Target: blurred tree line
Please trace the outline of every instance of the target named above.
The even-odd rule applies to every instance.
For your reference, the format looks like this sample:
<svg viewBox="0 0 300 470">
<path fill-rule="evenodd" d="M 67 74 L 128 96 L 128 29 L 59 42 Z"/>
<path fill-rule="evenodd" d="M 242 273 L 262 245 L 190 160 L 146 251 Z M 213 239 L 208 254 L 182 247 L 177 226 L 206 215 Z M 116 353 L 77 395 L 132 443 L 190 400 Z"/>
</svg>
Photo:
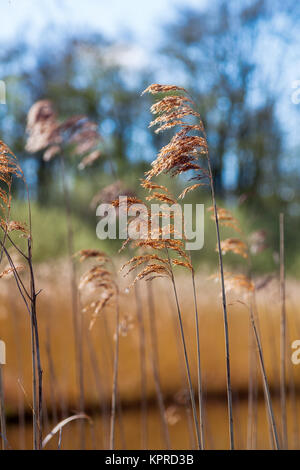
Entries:
<svg viewBox="0 0 300 470">
<path fill-rule="evenodd" d="M 274 26 L 276 18 L 285 18 L 285 25 L 296 25 L 299 18 L 299 3 L 288 0 L 284 3 L 266 0 L 239 2 L 221 1 L 212 1 L 205 11 L 184 8 L 178 12 L 177 20 L 163 25 L 163 43 L 158 51 L 161 70 L 149 67 L 137 70 L 134 75 L 118 61 L 114 43 L 99 35 L 88 33 L 79 37 L 68 37 L 65 32 L 56 32 L 61 38 L 56 45 L 43 42 L 37 47 L 21 41 L 12 45 L 3 45 L 0 54 L 0 62 L 7 88 L 7 109 L 0 110 L 2 117 L 0 125 L 1 136 L 14 150 L 20 159 L 32 188 L 34 197 L 43 205 L 57 203 L 59 166 L 56 161 L 44 162 L 39 154 L 33 157 L 24 152 L 26 116 L 31 105 L 37 100 L 46 98 L 52 100 L 60 118 L 64 119 L 76 114 L 85 114 L 98 123 L 102 139 L 102 157 L 93 168 L 86 169 L 84 179 L 70 155 L 68 169 L 78 210 L 84 212 L 88 195 L 117 178 L 126 177 L 131 185 L 135 185 L 157 150 L 166 140 L 168 136 L 155 136 L 147 127 L 150 119 L 148 98 L 140 99 L 140 93 L 150 82 L 159 81 L 160 76 L 168 76 L 168 81 L 186 87 L 195 99 L 206 125 L 219 197 L 235 196 L 251 201 L 268 196 L 281 203 L 280 188 L 282 184 L 298 191 L 295 178 L 286 179 L 282 163 L 287 147 L 277 109 L 278 95 L 268 84 L 262 72 L 262 63 L 268 59 L 268 48 L 259 51 L 265 34 L 271 32 L 284 49 L 289 42 L 289 28 L 285 27 L 285 37 Z"/>
</svg>

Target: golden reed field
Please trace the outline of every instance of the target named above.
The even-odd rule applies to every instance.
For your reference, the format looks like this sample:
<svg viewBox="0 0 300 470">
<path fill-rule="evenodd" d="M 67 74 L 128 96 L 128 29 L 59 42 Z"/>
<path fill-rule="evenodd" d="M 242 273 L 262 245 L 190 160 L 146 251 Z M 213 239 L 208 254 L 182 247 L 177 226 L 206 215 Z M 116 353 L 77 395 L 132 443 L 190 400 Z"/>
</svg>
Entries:
<svg viewBox="0 0 300 470">
<path fill-rule="evenodd" d="M 300 1 L 171 0 L 87 2 L 61 0 L 49 2 L 23 1 L 1 0 L 0 103 L 0 450 L 101 450 L 105 464 L 142 464 L 164 454 L 163 464 L 193 463 L 209 454 L 205 450 L 300 450 L 300 256 L 298 230 L 300 223 L 299 159 L 300 137 L 298 128 L 300 104 L 299 56 L 300 46 Z"/>
<path fill-rule="evenodd" d="M 174 300 L 170 292 L 169 281 L 154 280 L 151 287 L 154 305 L 154 317 L 149 316 L 148 282 L 137 283 L 138 304 L 134 288 L 128 291 L 129 282 L 121 279 L 120 340 L 120 355 L 118 389 L 121 413 L 117 414 L 117 448 L 141 448 L 143 421 L 142 404 L 145 400 L 146 440 L 148 448 L 166 448 L 155 389 L 152 358 L 153 350 L 150 332 L 154 322 L 157 334 L 159 372 L 172 448 L 188 448 L 195 446 L 189 409 L 184 361 L 180 340 Z M 78 411 L 78 390 L 71 305 L 70 300 L 68 262 L 62 262 L 37 266 L 38 289 L 42 289 L 38 302 L 42 363 L 44 374 L 44 405 L 45 435 L 61 419 Z M 5 400 L 8 423 L 7 439 L 13 448 L 32 447 L 31 410 L 32 377 L 29 322 L 21 300 L 12 294 L 14 279 L 5 279 L 1 296 L 0 325 L 1 334 L 7 345 L 7 364 L 4 369 Z M 205 419 L 206 448 L 229 448 L 228 436 L 224 347 L 224 335 L 219 287 L 204 274 L 196 278 L 198 298 Z M 82 336 L 83 348 L 85 411 L 92 421 L 85 424 L 84 447 L 89 448 L 107 448 L 108 442 L 112 384 L 115 319 L 113 308 L 107 308 L 97 319 L 91 332 L 89 331 L 90 315 L 83 314 Z M 237 449 L 253 445 L 249 439 L 249 414 L 248 391 L 251 342 L 249 334 L 249 315 L 247 309 L 237 301 L 236 294 L 228 295 L 231 363 L 234 417 Z M 257 292 L 259 319 L 265 362 L 277 423 L 280 430 L 279 383 L 279 355 L 280 303 L 277 279 Z M 299 291 L 297 282 L 287 282 L 288 351 L 287 365 L 288 423 L 288 448 L 299 448 L 299 413 L 300 365 L 294 365 L 290 359 L 292 353 L 291 342 L 300 337 Z M 179 272 L 177 281 L 194 387 L 197 388 L 196 343 L 192 300 L 189 294 L 190 279 Z M 256 357 L 258 383 L 254 407 L 254 434 L 257 448 L 270 448 L 267 420 L 259 365 Z M 79 423 L 70 423 L 63 431 L 62 448 L 77 448 L 81 446 Z M 145 329 L 145 351 L 144 390 L 141 382 L 140 315 Z M 57 448 L 57 436 L 48 444 L 48 448 Z"/>
<path fill-rule="evenodd" d="M 7 366 L 1 353 L 0 384 L 0 417 L 3 448 L 53 448 L 168 449 L 175 448 L 220 449 L 295 448 L 299 447 L 298 402 L 299 377 L 296 360 L 292 361 L 292 345 L 300 336 L 297 285 L 285 280 L 285 220 L 282 211 L 279 217 L 279 237 L 278 274 L 257 280 L 253 275 L 252 254 L 258 254 L 265 250 L 265 231 L 258 230 L 255 237 L 247 237 L 239 221 L 229 209 L 217 205 L 213 172 L 206 132 L 200 115 L 185 89 L 174 85 L 151 84 L 145 91 L 157 98 L 150 108 L 155 117 L 149 127 L 156 126 L 156 132 L 177 128 L 168 144 L 161 149 L 139 185 L 148 196 L 127 195 L 123 201 L 118 190 L 103 213 L 96 230 L 106 224 L 109 210 L 121 222 L 121 215 L 126 214 L 126 236 L 118 257 L 111 259 L 105 252 L 85 247 L 75 253 L 71 201 L 66 178 L 63 152 L 68 143 L 76 143 L 75 149 L 88 152 L 81 162 L 81 166 L 91 165 L 100 155 L 97 145 L 99 137 L 94 123 L 77 115 L 60 124 L 50 101 L 43 100 L 34 104 L 28 114 L 27 127 L 28 139 L 26 148 L 31 154 L 43 149 L 45 161 L 59 154 L 64 201 L 68 260 L 35 265 L 29 192 L 23 172 L 14 153 L 0 140 L 0 174 L 5 190 L 0 190 L 4 216 L 0 219 L 3 236 L 0 247 L 0 261 L 5 258 L 7 265 L 1 273 L 1 337 L 7 346 Z M 210 275 L 194 267 L 186 230 L 193 222 L 192 212 L 183 219 L 180 203 L 189 193 L 205 189 L 212 198 L 207 211 L 215 227 L 218 272 Z M 16 177 L 23 181 L 28 200 L 27 225 L 11 219 L 12 183 Z M 176 196 L 156 178 L 162 175 L 176 177 L 192 171 L 186 187 Z M 227 272 L 227 253 L 240 259 L 238 271 Z M 153 210 L 156 206 L 160 207 L 157 215 Z"/>
</svg>

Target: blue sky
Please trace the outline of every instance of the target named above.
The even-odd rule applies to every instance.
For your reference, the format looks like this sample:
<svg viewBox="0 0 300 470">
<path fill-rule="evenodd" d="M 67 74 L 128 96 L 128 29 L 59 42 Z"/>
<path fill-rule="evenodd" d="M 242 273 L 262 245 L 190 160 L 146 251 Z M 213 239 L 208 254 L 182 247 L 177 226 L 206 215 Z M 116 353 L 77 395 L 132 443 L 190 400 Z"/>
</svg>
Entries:
<svg viewBox="0 0 300 470">
<path fill-rule="evenodd" d="M 46 0 L 0 0 L 0 13 L 1 17 L 0 42 L 9 43 L 22 39 L 36 47 L 40 43 L 49 40 L 54 44 L 57 39 L 57 31 L 66 31 L 71 34 L 75 35 L 85 31 L 101 33 L 107 38 L 116 39 L 118 44 L 123 41 L 125 50 L 117 52 L 120 62 L 126 64 L 133 72 L 136 67 L 145 66 L 152 59 L 156 47 L 160 42 L 162 29 L 160 27 L 164 22 L 175 20 L 179 8 L 183 6 L 182 0 Z M 209 0 L 185 0 L 184 7 L 204 8 Z M 130 48 L 126 51 L 129 44 Z"/>
<path fill-rule="evenodd" d="M 123 59 L 134 70 L 134 66 L 145 65 L 149 59 L 153 59 L 153 51 L 160 41 L 161 25 L 176 18 L 178 8 L 189 6 L 202 9 L 208 4 L 209 0 L 157 0 L 12 0 L 0 0 L 0 10 L 1 18 L 0 39 L 2 43 L 12 42 L 17 39 L 25 39 L 36 45 L 42 41 L 55 40 L 51 36 L 49 26 L 54 25 L 59 30 L 77 33 L 86 30 L 97 32 L 113 38 L 118 38 L 132 35 L 131 50 Z M 293 91 L 292 85 L 296 80 L 300 80 L 299 67 L 299 42 L 288 46 L 283 52 L 284 63 L 279 64 L 274 62 L 279 54 L 274 37 L 265 37 L 259 53 L 258 61 L 262 63 L 264 71 L 267 72 L 269 86 L 273 87 L 281 94 L 279 114 L 285 125 L 287 134 L 294 144 L 299 142 L 298 122 L 300 105 L 293 104 L 291 98 Z M 164 71 L 160 70 L 159 80 L 164 80 Z"/>
<path fill-rule="evenodd" d="M 42 42 L 49 42 L 55 46 L 60 40 L 56 33 L 62 30 L 74 35 L 85 31 L 101 33 L 106 37 L 117 40 L 114 44 L 118 47 L 123 41 L 123 49 L 112 49 L 109 61 L 113 57 L 128 67 L 134 78 L 137 68 L 151 63 L 152 68 L 156 69 L 158 83 L 170 81 L 169 71 L 160 67 L 160 60 L 155 54 L 155 50 L 160 43 L 162 36 L 162 30 L 161 26 L 165 23 L 175 20 L 180 7 L 190 7 L 204 10 L 210 0 L 150 0 L 0 0 L 0 13 L 1 17 L 0 40 L 2 44 L 23 40 L 32 44 L 34 50 Z M 296 105 L 292 102 L 293 84 L 296 80 L 300 80 L 299 65 L 299 42 L 294 42 L 281 51 L 275 37 L 268 33 L 275 27 L 284 31 L 289 30 L 288 24 L 279 24 L 285 20 L 279 16 L 275 25 L 269 23 L 266 33 L 262 39 L 257 55 L 257 62 L 261 64 L 267 82 L 267 86 L 274 89 L 279 96 L 277 106 L 278 115 L 284 129 L 290 148 L 299 146 L 300 142 L 299 131 L 299 116 L 300 104 Z M 229 158 L 225 165 L 225 179 L 229 185 L 234 182 L 234 159 Z M 286 157 L 289 165 L 293 164 L 299 168 L 297 151 L 292 160 L 289 150 Z M 283 62 L 278 62 L 279 57 L 283 57 Z M 230 0 L 233 2 L 241 0 Z"/>
<path fill-rule="evenodd" d="M 102 32 L 115 37 L 122 31 L 131 30 L 141 42 L 148 41 L 158 33 L 159 23 L 169 19 L 173 19 L 176 15 L 177 6 L 182 6 L 182 0 L 52 0 L 43 1 L 39 0 L 0 0 L 1 20 L 0 39 L 10 39 L 24 34 L 36 39 L 46 26 L 50 23 L 62 26 L 68 26 L 69 30 L 77 31 L 80 29 L 91 28 L 98 32 Z M 208 0 L 185 0 L 183 6 L 204 7 Z"/>
</svg>

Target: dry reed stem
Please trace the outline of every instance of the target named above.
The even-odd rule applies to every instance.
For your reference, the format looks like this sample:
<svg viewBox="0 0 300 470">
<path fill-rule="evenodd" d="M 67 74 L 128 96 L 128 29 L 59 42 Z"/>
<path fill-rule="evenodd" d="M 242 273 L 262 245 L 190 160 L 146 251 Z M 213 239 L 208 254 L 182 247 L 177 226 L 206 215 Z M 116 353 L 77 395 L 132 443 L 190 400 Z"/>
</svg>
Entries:
<svg viewBox="0 0 300 470">
<path fill-rule="evenodd" d="M 11 296 L 9 294 L 8 298 L 10 303 L 10 310 L 12 315 L 15 343 L 15 347 L 18 359 L 17 366 L 18 380 L 23 381 L 23 367 L 22 350 L 21 345 L 19 339 L 21 337 L 22 331 L 15 307 L 14 307 Z M 25 410 L 24 395 L 19 386 L 18 389 L 18 421 L 19 441 L 20 449 L 25 449 Z"/>
<path fill-rule="evenodd" d="M 144 92 L 148 92 L 152 94 L 174 92 L 184 92 L 179 96 L 175 95 L 164 98 L 156 103 L 152 110 L 158 116 L 150 125 L 160 124 L 157 132 L 173 126 L 180 126 L 181 130 L 174 135 L 169 144 L 162 148 L 154 162 L 152 162 L 152 168 L 147 174 L 147 181 L 163 173 L 170 173 L 173 177 L 194 169 L 197 175 L 193 179 L 200 180 L 209 178 L 216 230 L 221 285 L 225 341 L 226 369 L 226 376 L 229 420 L 230 448 L 234 450 L 234 439 L 231 378 L 230 365 L 229 336 L 228 319 L 224 275 L 219 223 L 218 213 L 216 203 L 214 182 L 209 153 L 206 133 L 200 115 L 193 108 L 194 102 L 185 96 L 186 92 L 183 88 L 172 85 L 166 85 L 152 84 Z M 185 124 L 181 119 L 188 116 L 198 118 L 198 125 Z M 198 164 L 199 158 L 206 156 L 207 169 Z M 196 131 L 199 135 L 187 135 L 191 131 Z M 232 224 L 231 220 L 224 222 L 227 224 Z"/>
<path fill-rule="evenodd" d="M 160 375 L 159 362 L 158 337 L 157 333 L 156 318 L 155 306 L 154 301 L 154 295 L 151 282 L 147 282 L 147 295 L 148 309 L 150 330 L 151 352 L 151 359 L 154 381 L 156 393 L 159 409 L 163 436 L 166 447 L 169 450 L 171 447 L 168 425 L 166 418 L 166 413 L 162 390 Z"/>
<path fill-rule="evenodd" d="M 177 318 L 173 313 L 174 307 L 172 301 L 168 295 L 167 299 L 169 303 L 170 314 L 172 321 L 176 343 L 178 359 L 180 367 L 180 373 L 184 394 L 188 386 L 186 374 L 184 358 L 182 354 L 182 346 L 180 332 L 178 329 Z M 184 405 L 187 419 L 189 436 L 191 447 L 195 451 L 196 445 L 194 431 L 194 426 L 190 401 L 184 400 Z"/>
<path fill-rule="evenodd" d="M 59 432 L 61 432 L 62 428 L 71 422 L 75 420 L 79 420 L 82 419 L 87 420 L 92 424 L 91 418 L 85 414 L 81 413 L 74 415 L 67 418 L 63 420 L 54 427 L 49 434 L 47 434 L 43 441 L 42 446 L 43 449 L 53 437 L 53 436 Z M 59 447 L 60 449 L 61 442 L 59 443 Z M 61 436 L 60 435 L 60 440 L 61 441 Z"/>
<path fill-rule="evenodd" d="M 213 178 L 209 155 L 208 156 L 208 163 L 210 178 L 211 192 L 214 210 L 215 223 L 216 227 L 217 241 L 219 260 L 219 265 L 221 281 L 222 303 L 223 311 L 225 342 L 226 370 L 227 398 L 228 403 L 229 423 L 230 445 L 231 450 L 234 450 L 234 431 L 233 418 L 232 395 L 231 375 L 230 362 L 229 335 L 228 320 L 227 305 L 225 288 L 224 273 L 222 253 L 221 245 L 219 224 L 217 206 L 216 204 L 215 193 Z"/>
<path fill-rule="evenodd" d="M 280 239 L 280 294 L 281 308 L 280 331 L 280 392 L 281 410 L 282 432 L 282 443 L 283 449 L 288 449 L 287 423 L 286 396 L 286 348 L 287 350 L 286 341 L 286 312 L 285 289 L 285 274 L 284 231 L 284 215 L 282 212 L 279 219 Z"/>
<path fill-rule="evenodd" d="M 66 235 L 68 255 L 69 256 L 70 278 L 71 298 L 72 308 L 72 316 L 75 352 L 76 370 L 79 392 L 78 404 L 80 413 L 84 413 L 84 376 L 82 358 L 82 337 L 79 324 L 80 320 L 79 316 L 78 295 L 76 280 L 76 267 L 73 256 L 74 252 L 73 232 L 71 208 L 70 198 L 66 180 L 64 157 L 60 152 L 61 180 L 62 184 L 66 219 L 67 237 Z M 84 424 L 80 419 L 79 423 L 81 447 L 85 448 Z"/>
<path fill-rule="evenodd" d="M 269 341 L 270 347 L 272 351 L 272 363 L 274 375 L 276 377 L 277 366 L 276 355 L 276 350 L 273 339 L 272 331 L 273 322 L 272 324 L 273 319 L 270 313 L 269 322 L 269 330 L 270 332 L 269 337 Z M 263 355 L 263 348 L 261 340 L 260 322 L 258 313 L 256 297 L 256 289 L 252 293 L 252 303 L 253 315 L 257 331 L 258 336 L 260 339 L 261 349 Z M 268 406 L 267 404 L 268 400 L 265 387 L 263 387 L 265 403 L 266 403 L 266 416 L 268 425 L 269 439 L 272 450 L 276 450 L 272 427 L 272 423 L 270 417 Z M 251 318 L 250 321 L 251 323 Z M 260 368 L 261 370 L 261 365 Z M 270 396 L 271 398 L 271 393 Z"/>
<path fill-rule="evenodd" d="M 17 287 L 30 316 L 31 324 L 32 358 L 33 382 L 33 437 L 34 449 L 41 449 L 42 441 L 42 412 L 43 406 L 42 383 L 42 370 L 40 354 L 39 336 L 36 309 L 36 300 L 39 292 L 36 293 L 34 273 L 32 262 L 32 235 L 31 212 L 29 193 L 28 187 L 23 173 L 13 152 L 0 140 L 0 179 L 5 186 L 6 184 L 7 192 L 1 189 L 0 194 L 0 198 L 4 204 L 0 205 L 5 217 L 0 219 L 1 227 L 4 232 L 4 237 L 1 242 L 1 249 L 0 262 L 4 252 L 6 256 L 15 279 Z M 21 178 L 24 184 L 27 198 L 29 230 L 28 230 L 21 224 L 14 222 L 9 222 L 9 218 L 11 205 L 11 188 L 13 176 Z M 30 277 L 30 284 L 29 289 L 26 288 L 19 275 L 18 270 L 5 247 L 5 243 L 7 238 L 11 241 L 8 232 L 13 230 L 18 231 L 27 237 L 27 253 L 23 252 L 15 243 L 12 243 L 19 253 L 27 263 Z"/>
<path fill-rule="evenodd" d="M 252 308 L 250 308 L 250 316 L 252 325 L 254 332 L 257 345 L 258 349 L 261 368 L 263 378 L 263 382 L 266 394 L 268 410 L 271 424 L 272 428 L 273 436 L 275 444 L 277 450 L 280 450 L 279 440 L 275 420 L 271 399 L 266 373 L 263 356 L 262 349 L 259 337 L 255 323 L 253 312 Z"/>
<path fill-rule="evenodd" d="M 192 269 L 192 274 L 193 296 L 194 300 L 195 320 L 196 335 L 197 349 L 197 355 L 198 389 L 198 398 L 199 414 L 200 434 L 201 442 L 201 446 L 203 450 L 205 449 L 204 416 L 203 393 L 202 381 L 201 360 L 200 345 L 199 322 L 199 318 L 197 302 L 197 297 L 195 283 L 195 276 L 194 269 Z"/>
<path fill-rule="evenodd" d="M 256 449 L 257 441 L 257 396 L 258 388 L 257 377 L 256 354 L 255 342 L 255 338 L 251 322 L 249 317 L 249 370 L 248 393 L 248 414 L 247 437 L 247 449 L 250 450 Z"/>
<path fill-rule="evenodd" d="M 147 409 L 147 385 L 146 362 L 146 350 L 144 319 L 142 304 L 139 289 L 139 285 L 135 283 L 135 287 L 134 289 L 135 293 L 136 305 L 136 313 L 138 321 L 139 329 L 139 343 L 140 365 L 141 391 L 141 448 L 145 450 L 148 448 Z"/>
<path fill-rule="evenodd" d="M 50 396 L 52 416 L 52 420 L 56 423 L 58 420 L 58 412 L 57 405 L 58 399 L 57 394 L 58 390 L 58 386 L 56 378 L 51 345 L 51 326 L 48 315 L 47 318 L 46 331 L 46 335 L 45 348 L 48 362 L 49 380 Z"/>
<path fill-rule="evenodd" d="M 113 375 L 112 399 L 111 410 L 111 415 L 110 438 L 110 450 L 115 450 L 115 430 L 116 412 L 116 408 L 118 393 L 118 380 L 119 358 L 119 325 L 120 321 L 119 308 L 119 300 L 117 300 L 116 309 L 116 315 L 115 344 L 114 362 Z"/>
<path fill-rule="evenodd" d="M 256 324 L 254 311 L 253 310 L 253 305 L 249 306 L 243 302 L 239 301 L 237 302 L 241 304 L 247 308 L 249 312 L 249 316 L 255 338 L 256 343 L 258 352 L 259 360 L 262 376 L 264 390 L 267 406 L 268 416 L 271 429 L 272 433 L 272 436 L 276 450 L 280 450 L 280 445 L 279 440 L 275 418 L 274 414 L 269 386 L 266 372 L 262 346 L 258 329 Z"/>
<path fill-rule="evenodd" d="M 99 401 L 99 408 L 101 409 L 101 413 L 103 422 L 102 430 L 103 428 L 103 441 L 102 445 L 103 449 L 108 448 L 109 442 L 109 434 L 110 422 L 109 413 L 107 405 L 105 398 L 104 386 L 102 382 L 104 381 L 101 375 L 97 355 L 93 343 L 91 336 L 90 330 L 85 329 L 86 342 L 88 349 L 90 361 L 94 377 L 96 388 L 98 393 Z"/>
<path fill-rule="evenodd" d="M 196 435 L 198 448 L 200 450 L 202 450 L 202 444 L 201 440 L 199 422 L 198 423 L 197 413 L 193 388 L 191 377 L 190 368 L 187 350 L 185 337 L 183 325 L 182 316 L 179 304 L 178 296 L 173 271 L 169 253 L 168 248 L 166 248 L 167 256 L 169 261 L 171 273 L 171 279 L 173 287 L 175 297 L 178 316 L 180 328 L 182 342 L 184 353 L 185 362 L 188 381 L 190 397 L 192 409 Z"/>
</svg>

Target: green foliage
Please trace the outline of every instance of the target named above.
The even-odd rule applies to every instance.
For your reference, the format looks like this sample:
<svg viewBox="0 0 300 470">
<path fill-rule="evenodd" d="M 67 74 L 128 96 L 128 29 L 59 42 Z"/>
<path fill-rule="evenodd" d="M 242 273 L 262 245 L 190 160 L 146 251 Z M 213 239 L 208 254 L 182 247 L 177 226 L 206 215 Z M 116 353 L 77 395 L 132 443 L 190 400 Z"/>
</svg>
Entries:
<svg viewBox="0 0 300 470">
<path fill-rule="evenodd" d="M 67 229 L 64 205 L 45 207 L 33 202 L 32 207 L 32 214 L 34 249 L 34 262 L 42 262 L 67 256 L 66 234 Z M 251 255 L 252 272 L 257 275 L 267 273 L 278 273 L 279 229 L 278 214 L 270 211 L 258 212 L 246 206 L 242 206 L 231 210 L 239 221 L 243 231 L 241 238 L 247 241 L 251 233 L 263 229 L 266 233 L 266 249 L 259 254 Z M 122 242 L 118 240 L 108 240 L 102 241 L 96 238 L 96 229 L 97 219 L 94 211 L 86 209 L 85 217 L 79 215 L 80 211 L 75 212 L 72 219 L 74 234 L 74 252 L 86 248 L 96 248 L 105 251 L 111 255 L 117 255 Z M 199 192 L 191 197 L 187 197 L 185 202 L 201 203 L 205 204 L 205 242 L 202 250 L 192 252 L 193 261 L 198 270 L 215 270 L 217 259 L 215 225 L 206 209 L 211 205 L 208 196 L 203 192 Z M 287 274 L 295 277 L 299 276 L 300 269 L 300 255 L 297 248 L 298 240 L 296 228 L 299 222 L 296 218 L 286 217 L 286 254 Z M 246 274 L 249 269 L 248 262 L 233 254 L 225 254 L 224 259 L 226 270 L 242 269 Z M 26 219 L 26 203 L 16 201 L 13 205 L 12 218 L 23 223 Z M 221 228 L 222 239 L 236 236 L 232 230 L 227 228 Z M 178 188 L 172 187 L 174 194 L 178 194 Z M 130 256 L 125 249 L 123 255 Z M 144 193 L 140 191 L 139 196 L 143 197 Z M 220 206 L 225 206 L 220 200 Z M 164 177 L 160 182 L 164 183 Z"/>
<path fill-rule="evenodd" d="M 37 203 L 33 203 L 31 208 L 32 212 L 33 240 L 33 254 L 35 262 L 40 262 L 62 257 L 67 256 L 67 248 L 66 241 L 67 227 L 65 213 L 63 206 L 53 207 L 43 207 Z M 96 224 L 92 225 L 91 223 L 87 224 L 82 221 L 79 217 L 74 215 L 72 219 L 74 234 L 74 252 L 84 248 L 94 248 L 103 249 L 103 243 L 96 238 L 95 228 Z M 21 202 L 17 202 L 13 204 L 12 219 L 22 222 L 26 221 L 27 208 L 25 203 Z M 25 241 L 20 240 L 20 245 L 24 247 Z"/>
<path fill-rule="evenodd" d="M 0 136 L 13 148 L 25 173 L 32 197 L 34 248 L 35 261 L 41 261 L 66 255 L 66 226 L 59 161 L 44 162 L 39 154 L 30 156 L 24 152 L 26 137 L 25 132 L 27 111 L 35 101 L 46 98 L 52 100 L 60 120 L 79 114 L 84 114 L 97 123 L 102 137 L 102 157 L 93 166 L 82 171 L 78 170 L 78 161 L 65 151 L 66 180 L 70 189 L 75 236 L 75 249 L 104 246 L 112 253 L 117 252 L 119 242 L 100 242 L 95 236 L 96 218 L 90 204 L 94 194 L 120 178 L 126 187 L 142 198 L 145 193 L 139 186 L 139 181 L 155 156 L 156 151 L 168 141 L 170 134 L 157 135 L 147 128 L 150 119 L 149 106 L 154 97 L 140 97 L 141 91 L 155 79 L 155 69 L 135 70 L 133 75 L 117 60 L 109 60 L 113 44 L 101 36 L 88 32 L 75 38 L 62 34 L 59 49 L 45 43 L 34 49 L 27 43 L 4 45 L 0 57 L 7 89 L 7 108 L 1 110 Z M 277 108 L 279 98 L 262 75 L 261 55 L 256 54 L 261 38 L 259 31 L 265 31 L 279 12 L 288 12 L 288 6 L 267 10 L 268 1 L 257 2 L 250 8 L 246 5 L 233 5 L 223 1 L 210 3 L 205 10 L 181 8 L 175 21 L 165 25 L 163 47 L 159 50 L 162 66 L 169 74 L 169 81 L 176 77 L 192 94 L 206 126 L 218 196 L 224 201 L 221 205 L 234 207 L 246 237 L 252 231 L 263 229 L 267 232 L 267 249 L 253 258 L 253 271 L 258 272 L 275 271 L 278 246 L 278 219 L 280 210 L 288 213 L 290 205 L 299 203 L 297 149 L 294 159 L 287 166 L 282 164 L 288 149 Z M 297 274 L 300 264 L 297 245 L 297 230 L 298 218 L 286 216 L 286 256 L 289 274 Z M 206 214 L 204 249 L 193 255 L 195 263 L 209 265 L 216 261 L 214 225 Z M 17 182 L 14 189 L 15 213 L 15 218 L 23 221 L 25 208 L 23 186 Z M 188 195 L 187 202 L 203 202 L 209 205 L 206 190 Z M 176 196 L 181 192 L 183 181 L 171 181 L 166 184 Z M 225 260 L 230 269 L 240 262 L 234 255 L 226 255 Z M 243 205 L 236 204 L 239 197 L 247 199 Z M 290 190 L 285 202 L 281 198 Z M 293 22 L 292 15 L 288 14 L 289 21 Z M 161 178 L 160 183 L 165 184 L 166 180 Z"/>
</svg>

